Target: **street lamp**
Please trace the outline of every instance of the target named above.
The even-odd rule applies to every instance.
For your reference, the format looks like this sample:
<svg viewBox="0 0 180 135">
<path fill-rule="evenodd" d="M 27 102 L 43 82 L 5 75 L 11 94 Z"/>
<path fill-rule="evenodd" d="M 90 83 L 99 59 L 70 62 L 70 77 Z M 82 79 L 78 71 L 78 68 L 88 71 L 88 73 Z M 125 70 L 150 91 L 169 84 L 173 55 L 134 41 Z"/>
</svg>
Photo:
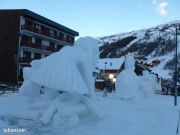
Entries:
<svg viewBox="0 0 180 135">
<path fill-rule="evenodd" d="M 177 80 L 178 74 L 177 76 L 178 72 L 178 41 L 177 37 L 178 39 L 178 33 L 179 35 L 178 31 L 180 31 L 180 25 L 178 26 L 177 27 L 176 25 L 175 30 L 171 28 L 166 28 L 164 27 L 161 31 L 160 29 L 160 34 L 161 32 L 166 33 L 162 35 L 166 35 L 166 37 L 162 37 L 159 35 L 161 38 L 161 39 L 166 38 L 167 38 L 168 33 L 170 33 L 166 31 L 169 31 L 173 33 L 175 42 L 174 41 L 175 49 L 175 62 L 174 71 L 175 69 L 174 74 L 174 104 L 176 107 L 177 103 L 177 97 L 178 93 L 177 88 L 177 82 L 178 78 Z"/>
<path fill-rule="evenodd" d="M 106 81 L 106 68 L 107 62 L 105 61 L 104 65 L 105 64 L 104 74 L 104 78 Z"/>
<path fill-rule="evenodd" d="M 116 82 L 116 78 L 114 78 L 112 80 L 114 84 Z"/>
<path fill-rule="evenodd" d="M 109 74 L 109 78 L 111 81 L 114 77 L 114 74 Z"/>
</svg>

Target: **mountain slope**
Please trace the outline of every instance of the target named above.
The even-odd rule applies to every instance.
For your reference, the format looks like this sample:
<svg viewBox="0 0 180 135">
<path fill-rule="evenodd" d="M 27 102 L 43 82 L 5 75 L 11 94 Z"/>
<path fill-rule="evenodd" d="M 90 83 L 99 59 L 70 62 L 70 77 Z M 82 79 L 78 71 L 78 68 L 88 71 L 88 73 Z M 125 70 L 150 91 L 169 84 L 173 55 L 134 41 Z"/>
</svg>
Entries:
<svg viewBox="0 0 180 135">
<path fill-rule="evenodd" d="M 150 63 L 154 60 L 157 60 L 157 58 L 160 62 L 160 64 L 153 68 L 154 71 L 161 72 L 163 76 L 168 77 L 172 77 L 170 74 L 172 71 L 174 67 L 175 42 L 175 37 L 173 31 L 175 31 L 175 27 L 180 26 L 180 19 L 179 21 L 175 21 L 165 24 L 157 26 L 152 28 L 139 30 L 126 33 L 118 34 L 104 37 L 100 37 L 98 38 L 99 42 L 100 52 L 100 58 L 115 58 L 123 56 L 128 53 L 133 53 L 138 56 L 144 56 L 148 59 L 146 63 Z"/>
</svg>

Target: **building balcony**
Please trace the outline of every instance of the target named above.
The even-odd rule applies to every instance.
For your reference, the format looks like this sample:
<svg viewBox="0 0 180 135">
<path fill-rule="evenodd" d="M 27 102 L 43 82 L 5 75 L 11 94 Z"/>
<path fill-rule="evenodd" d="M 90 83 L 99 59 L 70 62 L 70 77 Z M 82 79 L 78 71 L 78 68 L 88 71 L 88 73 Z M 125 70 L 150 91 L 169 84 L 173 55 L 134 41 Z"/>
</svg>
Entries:
<svg viewBox="0 0 180 135">
<path fill-rule="evenodd" d="M 20 63 L 23 64 L 28 64 L 33 60 L 31 58 L 27 57 L 21 57 L 19 60 Z"/>
<path fill-rule="evenodd" d="M 62 36 L 64 35 L 58 35 L 54 33 L 49 33 L 51 32 L 47 29 L 48 30 L 43 30 L 35 28 L 31 25 L 21 25 L 21 30 L 24 30 L 39 34 L 53 39 L 58 40 L 62 42 L 64 42 L 68 44 L 73 44 L 74 42 L 74 38 L 70 39 L 67 40 L 67 39 Z"/>
<path fill-rule="evenodd" d="M 21 46 L 32 48 L 42 50 L 51 52 L 55 52 L 59 50 L 59 48 L 56 48 L 52 46 L 48 46 L 40 44 L 30 43 L 31 42 L 22 41 L 21 44 Z"/>
</svg>

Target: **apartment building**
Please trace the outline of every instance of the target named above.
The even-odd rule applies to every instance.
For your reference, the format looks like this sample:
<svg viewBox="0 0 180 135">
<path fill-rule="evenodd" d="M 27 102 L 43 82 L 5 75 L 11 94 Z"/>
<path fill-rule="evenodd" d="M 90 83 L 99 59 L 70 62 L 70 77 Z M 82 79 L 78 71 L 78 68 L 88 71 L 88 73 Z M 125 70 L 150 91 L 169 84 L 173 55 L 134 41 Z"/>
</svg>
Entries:
<svg viewBox="0 0 180 135">
<path fill-rule="evenodd" d="M 54 52 L 59 51 L 62 47 L 67 46 L 73 46 L 75 37 L 79 35 L 79 33 L 71 29 L 64 26 L 44 17 L 26 9 L 15 9 L 11 10 L 0 10 L 0 83 L 11 84 L 15 84 L 23 82 L 23 73 L 22 71 L 23 67 L 30 66 L 30 62 L 35 59 L 40 59 L 46 57 Z"/>
</svg>

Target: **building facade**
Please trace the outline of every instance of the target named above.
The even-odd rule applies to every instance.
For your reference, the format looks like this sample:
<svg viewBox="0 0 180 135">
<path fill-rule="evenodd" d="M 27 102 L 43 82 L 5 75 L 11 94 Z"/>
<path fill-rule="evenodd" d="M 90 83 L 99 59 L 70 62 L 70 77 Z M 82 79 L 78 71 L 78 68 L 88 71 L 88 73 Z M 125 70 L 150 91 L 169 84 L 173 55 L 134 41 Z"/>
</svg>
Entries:
<svg viewBox="0 0 180 135">
<path fill-rule="evenodd" d="M 17 10 L 0 10 L 0 83 L 11 84 L 17 84 L 23 82 L 23 74 L 22 69 L 26 66 L 30 66 L 30 62 L 35 59 L 40 59 L 46 57 L 54 52 L 59 51 L 62 47 L 67 46 L 73 46 L 75 37 L 79 35 L 79 33 L 75 31 L 57 23 L 44 17 L 26 9 L 19 9 Z"/>
</svg>

